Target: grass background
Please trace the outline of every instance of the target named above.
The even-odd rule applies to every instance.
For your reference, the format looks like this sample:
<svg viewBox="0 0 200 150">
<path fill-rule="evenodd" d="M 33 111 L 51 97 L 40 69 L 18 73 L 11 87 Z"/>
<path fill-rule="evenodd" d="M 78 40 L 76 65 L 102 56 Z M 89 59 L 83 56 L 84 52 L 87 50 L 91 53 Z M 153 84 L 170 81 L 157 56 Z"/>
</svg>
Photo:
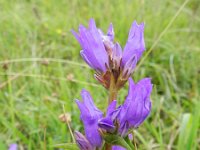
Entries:
<svg viewBox="0 0 200 150">
<path fill-rule="evenodd" d="M 65 124 L 61 123 L 58 118 L 59 114 L 63 113 L 63 105 L 66 112 L 71 113 L 72 119 L 71 126 L 73 130 L 82 130 L 83 128 L 79 118 L 79 112 L 77 107 L 74 102 L 74 98 L 80 98 L 80 92 L 83 87 L 90 91 L 98 107 L 105 111 L 107 102 L 107 93 L 105 89 L 98 85 L 93 76 L 93 71 L 86 66 L 79 54 L 80 50 L 80 46 L 70 32 L 71 28 L 77 30 L 80 23 L 87 25 L 89 18 L 94 18 L 98 27 L 106 31 L 110 22 L 113 23 L 115 30 L 115 38 L 123 47 L 127 39 L 129 29 L 134 19 L 140 22 L 145 22 L 145 40 L 147 49 L 133 76 L 135 82 L 145 77 L 151 77 L 154 85 L 152 96 L 152 113 L 140 128 L 134 132 L 138 149 L 144 150 L 149 149 L 167 149 L 192 150 L 200 149 L 200 95 L 200 0 L 175 0 L 177 1 L 167 0 L 163 1 L 157 0 L 110 0 L 106 1 L 102 0 L 96 1 L 88 0 L 75 0 L 71 1 L 67 0 L 0 0 L 0 150 L 6 149 L 10 143 L 18 143 L 20 150 L 27 149 L 55 149 L 54 145 L 61 143 L 68 143 L 72 142 L 70 134 Z M 127 93 L 127 84 L 124 89 L 120 91 L 119 102 L 122 102 Z"/>
</svg>

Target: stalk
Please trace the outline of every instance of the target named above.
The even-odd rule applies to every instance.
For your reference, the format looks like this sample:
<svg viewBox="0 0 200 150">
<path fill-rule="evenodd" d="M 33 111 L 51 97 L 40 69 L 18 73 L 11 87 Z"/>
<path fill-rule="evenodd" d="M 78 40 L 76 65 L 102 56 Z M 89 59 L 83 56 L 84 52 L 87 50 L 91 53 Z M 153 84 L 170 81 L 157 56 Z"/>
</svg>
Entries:
<svg viewBox="0 0 200 150">
<path fill-rule="evenodd" d="M 112 150 L 112 146 L 110 144 L 106 144 L 105 149 L 106 150 Z"/>
<path fill-rule="evenodd" d="M 115 79 L 113 75 L 111 75 L 110 83 L 109 92 L 108 104 L 109 104 L 114 100 L 116 100 L 118 92 L 118 90 L 116 86 Z"/>
<path fill-rule="evenodd" d="M 109 105 L 112 101 L 117 99 L 118 90 L 116 86 L 115 77 L 114 78 L 113 74 L 111 74 L 110 83 L 109 92 L 108 105 Z M 105 145 L 105 150 L 112 150 L 112 145 L 108 144 Z"/>
</svg>

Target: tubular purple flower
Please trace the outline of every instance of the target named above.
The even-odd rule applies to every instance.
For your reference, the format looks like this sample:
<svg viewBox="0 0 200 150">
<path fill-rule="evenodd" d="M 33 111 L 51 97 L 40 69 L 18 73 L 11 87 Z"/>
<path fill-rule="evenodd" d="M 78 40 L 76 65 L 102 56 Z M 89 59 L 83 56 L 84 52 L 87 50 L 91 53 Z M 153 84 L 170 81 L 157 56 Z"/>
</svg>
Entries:
<svg viewBox="0 0 200 150">
<path fill-rule="evenodd" d="M 75 132 L 75 137 L 77 144 L 81 150 L 109 149 L 118 150 L 133 149 L 133 146 L 131 142 L 133 138 L 132 134 L 128 134 L 131 129 L 136 128 L 141 125 L 150 113 L 151 109 L 151 103 L 150 96 L 152 89 L 151 78 L 144 78 L 135 84 L 133 80 L 130 77 L 133 72 L 145 49 L 144 36 L 144 23 L 138 24 L 134 20 L 130 29 L 127 42 L 123 50 L 118 42 L 114 43 L 114 31 L 112 23 L 110 25 L 106 34 L 104 34 L 102 30 L 97 28 L 94 20 L 92 18 L 89 22 L 89 27 L 87 28 L 82 25 L 79 26 L 79 32 L 72 31 L 72 32 L 82 47 L 80 54 L 84 60 L 91 68 L 95 69 L 95 77 L 109 92 L 109 96 L 108 100 L 109 104 L 105 117 L 103 114 L 94 104 L 93 100 L 89 92 L 85 90 L 81 91 L 82 101 L 76 100 L 76 102 L 80 110 L 80 118 L 84 125 L 84 135 L 79 132 Z M 129 81 L 129 87 L 128 94 L 123 104 L 116 108 L 117 101 L 116 100 L 119 90 L 124 86 L 128 79 Z M 127 141 L 129 137 L 130 141 Z M 104 138 L 105 142 L 102 142 Z"/>
<path fill-rule="evenodd" d="M 75 136 L 76 142 L 78 146 L 81 150 L 95 150 L 94 146 L 93 148 L 92 146 L 83 134 L 77 131 L 75 131 L 74 136 Z"/>
<path fill-rule="evenodd" d="M 83 101 L 83 102 L 76 100 L 76 102 L 80 110 L 81 114 L 81 116 L 80 117 L 84 125 L 84 128 L 86 137 L 90 143 L 93 147 L 101 147 L 102 141 L 102 139 L 98 131 L 98 120 L 102 118 L 103 117 L 103 113 L 94 105 L 91 95 L 86 90 L 82 90 L 81 94 Z"/>
<path fill-rule="evenodd" d="M 82 25 L 79 26 L 79 33 L 77 33 L 74 31 L 72 31 L 72 32 L 80 44 L 83 50 L 80 52 L 82 57 L 87 64 L 92 68 L 98 71 L 102 72 L 106 72 L 106 64 L 108 64 L 108 56 L 102 40 L 101 34 L 99 32 L 93 19 L 91 19 L 89 23 L 89 27 L 88 29 L 86 28 Z"/>
<path fill-rule="evenodd" d="M 140 58 L 142 54 L 145 49 L 144 34 L 144 23 L 141 23 L 139 26 L 136 21 L 134 21 L 130 30 L 129 33 L 128 39 L 126 45 L 125 44 L 122 60 L 122 65 L 125 66 L 125 65 L 128 61 L 132 59 L 133 56 L 137 56 L 136 57 L 137 62 Z"/>
<path fill-rule="evenodd" d="M 136 21 L 134 21 L 130 29 L 127 42 L 125 46 L 123 52 L 119 43 L 114 43 L 114 31 L 112 23 L 110 25 L 106 34 L 103 33 L 102 30 L 97 28 L 93 19 L 91 19 L 89 23 L 89 27 L 88 29 L 81 25 L 79 27 L 79 33 L 72 31 L 74 35 L 79 42 L 83 50 L 80 53 L 85 62 L 92 68 L 96 70 L 95 78 L 106 88 L 109 89 L 110 85 L 111 76 L 114 76 L 116 83 L 115 83 L 118 89 L 122 88 L 125 83 L 134 71 L 136 65 L 145 49 L 144 36 L 144 22 L 138 25 Z"/>
<path fill-rule="evenodd" d="M 135 85 L 133 81 L 130 77 L 129 79 L 129 88 L 128 95 L 124 103 L 121 107 L 120 113 L 119 113 L 118 117 L 120 124 L 119 132 L 123 135 L 122 136 L 126 135 L 128 130 L 131 128 L 137 128 L 146 118 L 149 114 L 151 110 L 151 105 L 150 96 L 152 89 L 151 79 L 149 78 L 145 78 L 141 80 L 136 84 Z"/>
</svg>

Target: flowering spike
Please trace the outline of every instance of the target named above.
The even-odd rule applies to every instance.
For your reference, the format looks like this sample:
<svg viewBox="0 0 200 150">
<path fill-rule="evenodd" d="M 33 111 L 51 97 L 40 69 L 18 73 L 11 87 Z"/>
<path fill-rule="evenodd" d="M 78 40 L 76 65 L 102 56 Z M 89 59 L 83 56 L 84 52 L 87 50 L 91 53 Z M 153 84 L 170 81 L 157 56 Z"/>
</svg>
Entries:
<svg viewBox="0 0 200 150">
<path fill-rule="evenodd" d="M 80 149 L 85 150 L 91 150 L 103 148 L 115 150 L 123 150 L 127 149 L 130 150 L 134 147 L 128 139 L 128 138 L 132 139 L 132 134 L 128 134 L 130 129 L 137 128 L 144 121 L 151 111 L 151 105 L 150 96 L 152 89 L 151 79 L 145 78 L 135 84 L 130 77 L 133 72 L 136 65 L 142 54 L 145 49 L 144 36 L 144 22 L 138 25 L 136 21 L 134 21 L 130 29 L 127 42 L 123 51 L 119 43 L 114 43 L 114 30 L 111 22 L 106 35 L 102 30 L 97 28 L 94 19 L 90 19 L 88 29 L 82 25 L 79 26 L 79 33 L 72 31 L 75 37 L 81 45 L 82 49 L 80 53 L 83 59 L 91 68 L 95 69 L 96 72 L 94 76 L 109 92 L 109 97 L 108 99 L 109 103 L 105 117 L 103 114 L 95 105 L 89 92 L 85 90 L 81 91 L 82 101 L 76 100 L 76 101 L 81 113 L 80 117 L 84 125 L 85 136 L 78 132 L 75 132 L 76 141 Z M 117 94 L 127 81 L 129 81 L 129 87 L 128 94 L 123 104 L 116 108 L 117 102 Z M 102 143 L 107 143 L 111 145 L 103 147 Z"/>
</svg>

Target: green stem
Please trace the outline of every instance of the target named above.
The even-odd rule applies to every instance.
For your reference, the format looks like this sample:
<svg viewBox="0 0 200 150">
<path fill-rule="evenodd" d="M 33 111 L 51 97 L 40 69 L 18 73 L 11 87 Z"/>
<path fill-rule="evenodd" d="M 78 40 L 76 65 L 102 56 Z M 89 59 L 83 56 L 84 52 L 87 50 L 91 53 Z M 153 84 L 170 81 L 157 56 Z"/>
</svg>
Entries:
<svg viewBox="0 0 200 150">
<path fill-rule="evenodd" d="M 111 73 L 110 83 L 109 92 L 108 105 L 112 102 L 112 101 L 117 99 L 118 90 L 116 86 L 115 79 L 115 78 Z M 112 150 L 112 145 L 108 144 L 105 145 L 105 150 Z"/>
</svg>

